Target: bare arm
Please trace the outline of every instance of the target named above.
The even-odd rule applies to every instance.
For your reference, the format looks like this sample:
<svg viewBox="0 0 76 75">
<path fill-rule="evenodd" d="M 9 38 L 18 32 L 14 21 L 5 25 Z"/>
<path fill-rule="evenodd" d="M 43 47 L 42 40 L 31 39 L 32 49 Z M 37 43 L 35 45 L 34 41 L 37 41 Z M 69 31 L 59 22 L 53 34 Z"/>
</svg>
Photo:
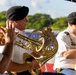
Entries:
<svg viewBox="0 0 76 75">
<path fill-rule="evenodd" d="M 3 54 L 3 58 L 0 63 L 0 73 L 3 73 L 6 69 L 8 66 L 9 65 L 12 53 L 12 49 L 13 43 L 11 42 L 12 43 L 8 43 L 5 45 L 4 52 L 1 54 Z"/>
<path fill-rule="evenodd" d="M 27 63 L 21 64 L 19 64 L 11 61 L 11 62 L 7 70 L 8 71 L 19 72 L 27 70 L 31 70 L 39 68 L 39 65 L 36 60 L 34 60 L 29 64 L 25 64 Z"/>
<path fill-rule="evenodd" d="M 0 62 L 0 73 L 3 73 L 7 68 L 11 60 L 12 51 L 13 47 L 14 39 L 14 25 L 11 23 L 8 24 L 7 22 L 8 26 L 7 32 L 3 32 L 5 31 L 2 29 L 0 30 L 2 30 L 5 37 L 5 47 L 2 54 L 3 54 L 3 57 L 1 61 Z"/>
<path fill-rule="evenodd" d="M 63 57 L 65 57 L 67 59 L 76 59 L 76 49 L 71 49 L 67 51 L 63 53 L 62 52 Z"/>
</svg>

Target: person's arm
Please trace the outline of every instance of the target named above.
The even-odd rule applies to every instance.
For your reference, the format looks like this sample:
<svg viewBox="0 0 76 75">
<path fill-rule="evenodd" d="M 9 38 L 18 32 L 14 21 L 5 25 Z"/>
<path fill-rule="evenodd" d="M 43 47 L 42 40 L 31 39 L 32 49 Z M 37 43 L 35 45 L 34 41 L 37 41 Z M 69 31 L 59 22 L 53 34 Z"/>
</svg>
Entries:
<svg viewBox="0 0 76 75">
<path fill-rule="evenodd" d="M 76 49 L 71 49 L 62 53 L 63 57 L 67 59 L 76 59 Z"/>
<path fill-rule="evenodd" d="M 37 61 L 35 60 L 32 61 L 32 62 L 28 64 L 24 63 L 25 64 L 19 64 L 11 61 L 11 62 L 7 70 L 8 71 L 19 72 L 23 71 L 28 70 L 38 69 L 40 67 Z"/>
<path fill-rule="evenodd" d="M 0 63 L 0 73 L 3 73 L 6 69 L 8 66 L 9 65 L 12 53 L 12 51 L 13 43 L 11 41 L 10 43 L 6 43 L 4 50 L 3 54 L 2 52 L 3 56 L 3 57 Z"/>
<path fill-rule="evenodd" d="M 0 62 L 0 73 L 3 73 L 7 68 L 11 60 L 12 53 L 14 40 L 14 25 L 11 23 L 5 23 L 8 24 L 7 32 L 6 32 L 2 29 L 1 29 L 4 35 L 5 39 L 5 45 L 4 49 L 2 53 L 3 57 L 1 61 Z"/>
</svg>

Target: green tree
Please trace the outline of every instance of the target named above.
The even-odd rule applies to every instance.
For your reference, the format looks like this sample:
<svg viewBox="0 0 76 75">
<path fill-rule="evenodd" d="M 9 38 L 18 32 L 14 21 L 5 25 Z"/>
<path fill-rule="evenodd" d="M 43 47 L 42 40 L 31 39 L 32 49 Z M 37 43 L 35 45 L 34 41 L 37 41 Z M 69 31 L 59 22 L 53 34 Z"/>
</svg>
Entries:
<svg viewBox="0 0 76 75">
<path fill-rule="evenodd" d="M 38 13 L 33 15 L 29 15 L 27 16 L 28 22 L 28 23 L 26 27 L 28 29 L 43 29 L 47 27 L 50 27 L 54 30 L 60 30 L 58 31 L 65 29 L 67 26 L 67 18 L 65 17 L 63 17 L 52 19 L 50 15 L 46 14 L 44 14 Z M 0 26 L 1 26 L 5 27 L 6 25 L 6 16 L 5 15 L 6 11 L 2 11 L 1 13 L 0 11 Z"/>
<path fill-rule="evenodd" d="M 60 30 L 58 31 L 63 30 L 67 27 L 67 18 L 65 17 L 61 17 L 59 18 L 53 19 L 53 23 L 54 22 L 51 27 L 53 30 Z"/>
<path fill-rule="evenodd" d="M 1 12 L 0 13 L 0 26 L 1 26 L 5 27 L 6 23 L 5 20 L 6 22 L 6 18 L 5 13 L 7 12 L 3 11 Z"/>
<path fill-rule="evenodd" d="M 53 22 L 52 17 L 51 19 L 50 15 L 44 14 L 40 14 L 38 13 L 32 16 L 30 15 L 26 18 L 28 18 L 28 23 L 27 28 L 29 28 L 29 29 L 31 28 L 34 29 L 32 28 L 37 29 L 43 29 L 45 27 L 49 27 Z"/>
</svg>

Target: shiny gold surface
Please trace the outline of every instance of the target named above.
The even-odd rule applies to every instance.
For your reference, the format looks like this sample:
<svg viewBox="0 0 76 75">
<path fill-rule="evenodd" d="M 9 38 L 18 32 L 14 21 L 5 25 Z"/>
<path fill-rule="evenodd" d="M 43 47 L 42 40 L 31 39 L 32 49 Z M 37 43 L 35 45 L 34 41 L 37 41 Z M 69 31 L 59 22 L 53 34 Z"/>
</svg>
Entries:
<svg viewBox="0 0 76 75">
<path fill-rule="evenodd" d="M 25 49 L 25 50 L 29 50 L 30 49 L 31 50 L 38 55 L 39 55 L 39 57 L 35 57 L 34 55 L 29 56 L 29 54 L 24 54 L 23 57 L 24 62 L 26 63 L 29 61 L 25 60 L 30 57 L 33 57 L 38 63 L 40 67 L 39 69 L 28 71 L 32 74 L 30 75 L 42 75 L 41 71 L 41 67 L 49 60 L 53 57 L 54 57 L 54 56 L 56 53 L 58 49 L 58 44 L 56 39 L 51 29 L 49 28 L 44 29 L 46 30 L 40 31 L 36 31 L 38 30 L 33 31 L 30 35 L 30 37 L 27 37 L 23 35 L 19 34 L 16 36 L 22 39 L 27 42 L 26 46 L 25 44 L 22 43 L 24 42 L 16 41 L 15 40 L 15 45 L 19 46 Z M 32 33 L 36 33 L 35 32 L 39 34 L 40 37 L 37 36 L 37 38 L 29 38 L 34 34 Z M 31 61 L 30 62 L 31 64 Z"/>
<path fill-rule="evenodd" d="M 42 43 L 44 43 L 42 47 L 41 46 L 40 51 L 38 48 L 38 52 L 35 48 L 34 50 L 35 44 L 34 47 L 31 43 L 31 49 L 41 57 L 35 57 L 33 56 L 35 59 L 39 64 L 40 68 L 35 70 L 36 71 L 31 70 L 33 71 L 28 71 L 33 75 L 42 75 L 41 71 L 41 67 L 49 60 L 53 57 L 54 57 L 54 56 L 56 53 L 58 48 L 58 44 L 56 39 L 54 35 L 51 31 L 51 29 L 49 29 L 47 33 L 47 31 L 42 31 L 44 32 L 40 33 L 41 38 L 44 38 L 44 42 Z M 36 30 L 35 32 L 37 32 Z M 32 33 L 34 33 L 33 31 Z M 36 43 L 36 42 L 35 41 L 35 43 Z M 25 60 L 25 57 L 24 58 Z"/>
</svg>

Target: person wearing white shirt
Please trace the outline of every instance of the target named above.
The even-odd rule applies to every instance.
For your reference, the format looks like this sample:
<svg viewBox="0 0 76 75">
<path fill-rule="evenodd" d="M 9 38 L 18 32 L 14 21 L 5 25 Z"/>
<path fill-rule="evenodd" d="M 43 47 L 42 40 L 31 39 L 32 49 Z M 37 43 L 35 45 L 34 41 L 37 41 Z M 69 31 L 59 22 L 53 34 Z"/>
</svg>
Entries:
<svg viewBox="0 0 76 75">
<path fill-rule="evenodd" d="M 59 33 L 57 37 L 58 45 L 58 50 L 55 57 L 54 69 L 56 72 L 63 73 L 65 75 L 76 75 L 76 69 L 75 71 L 76 61 L 76 12 L 73 12 L 69 14 L 67 18 L 68 20 L 68 27 L 63 31 Z"/>
<path fill-rule="evenodd" d="M 6 41 L 4 43 L 5 44 L 5 47 L 3 47 L 3 50 L 2 53 L 0 53 L 0 75 L 7 75 L 7 74 L 9 75 L 8 72 L 6 72 L 7 69 L 11 61 L 12 53 L 13 52 L 13 44 L 14 44 L 14 39 L 15 39 L 15 27 L 14 27 L 14 23 L 11 23 L 11 22 L 5 24 L 7 24 L 7 31 L 5 32 L 5 30 L 3 28 L 0 27 L 0 31 L 2 32 L 0 34 L 2 33 L 4 35 L 4 40 Z M 3 44 L 1 44 L 2 40 L 0 40 L 0 45 L 3 45 Z M 7 21 L 8 22 L 8 21 Z M 1 37 L 1 36 L 0 36 Z M 1 49 L 0 49 L 1 50 Z"/>
<path fill-rule="evenodd" d="M 23 71 L 35 69 L 39 68 L 39 65 L 37 61 L 35 60 L 34 60 L 29 64 L 24 63 L 23 59 L 23 55 L 26 53 L 31 54 L 37 56 L 34 52 L 30 50 L 26 50 L 16 45 L 14 45 L 14 48 L 12 56 L 11 62 L 7 70 L 8 71 L 17 72 L 18 73 Z M 29 9 L 28 7 L 24 6 L 14 6 L 10 8 L 9 8 L 6 13 L 7 22 L 8 21 L 14 23 L 14 25 L 16 29 L 16 32 L 17 30 L 19 34 L 25 35 L 24 31 L 27 24 L 27 21 L 26 16 L 28 15 Z M 19 41 L 20 41 L 25 44 L 24 40 L 20 39 L 21 38 L 16 37 L 16 40 Z"/>
<path fill-rule="evenodd" d="M 10 71 L 18 73 L 16 74 L 19 75 L 17 74 L 22 75 L 32 75 L 28 73 L 27 70 L 30 70 L 28 71 L 33 70 L 35 71 L 36 69 L 40 69 L 39 63 L 31 57 L 32 61 L 31 59 L 31 63 L 28 64 L 24 62 L 24 58 L 23 60 L 24 54 L 25 56 L 27 52 L 27 54 L 31 54 L 31 55 L 36 57 L 40 57 L 40 55 L 36 54 L 36 53 L 29 49 L 30 50 L 26 50 L 16 45 L 14 45 L 14 47 L 11 61 L 7 69 L 7 71 Z M 25 32 L 24 31 L 26 27 L 28 21 L 26 17 L 27 17 L 29 10 L 29 8 L 25 6 L 14 6 L 10 8 L 9 8 L 6 13 L 6 17 L 7 21 L 14 23 L 15 28 L 18 33 L 22 35 L 25 35 Z M 24 44 L 26 44 L 26 41 L 23 40 L 17 37 L 16 36 L 16 41 L 20 41 Z M 48 32 L 50 30 L 47 29 L 45 30 L 44 31 L 44 32 Z M 41 74 L 46 75 L 44 73 Z"/>
</svg>

